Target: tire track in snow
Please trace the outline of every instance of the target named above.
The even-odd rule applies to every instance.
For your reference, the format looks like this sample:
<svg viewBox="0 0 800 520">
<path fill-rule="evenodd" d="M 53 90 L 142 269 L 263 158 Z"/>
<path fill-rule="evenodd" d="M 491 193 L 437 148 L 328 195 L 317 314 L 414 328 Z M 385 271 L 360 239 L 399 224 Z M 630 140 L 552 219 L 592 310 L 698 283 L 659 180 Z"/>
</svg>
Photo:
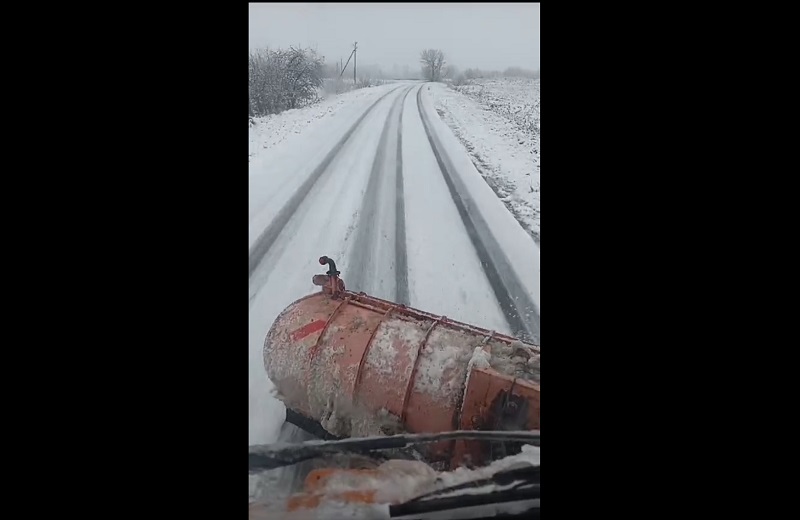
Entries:
<svg viewBox="0 0 800 520">
<path fill-rule="evenodd" d="M 367 115 L 385 98 L 406 85 L 403 85 L 388 92 L 376 100 L 359 118 L 325 157 L 304 182 L 254 242 L 249 252 L 249 277 L 251 277 L 265 255 L 273 245 L 275 241 L 314 185 L 328 168 L 330 164 Z"/>
<path fill-rule="evenodd" d="M 403 95 L 398 122 L 396 169 L 395 231 L 396 271 L 396 302 L 405 305 L 410 305 L 408 278 L 408 266 L 405 221 L 405 213 L 404 190 L 402 170 L 402 147 L 403 115 L 406 98 L 413 87 Z"/>
<path fill-rule="evenodd" d="M 397 213 L 397 195 L 393 193 L 398 183 L 391 178 L 402 166 L 401 161 L 392 169 L 392 146 L 398 143 L 389 138 L 392 131 L 399 131 L 398 111 L 402 115 L 402 104 L 407 94 L 415 87 L 409 87 L 404 95 L 398 95 L 384 123 L 361 206 L 355 239 L 350 255 L 348 268 L 349 276 L 348 287 L 357 291 L 361 291 L 386 299 L 397 298 L 397 274 L 391 278 L 384 276 L 393 269 L 397 273 L 397 240 L 391 240 L 389 235 L 396 235 L 397 221 L 402 219 L 402 213 Z"/>
<path fill-rule="evenodd" d="M 451 163 L 433 135 L 431 124 L 423 110 L 421 97 L 422 87 L 417 92 L 417 106 L 429 143 L 449 191 L 494 293 L 506 319 L 513 332 L 524 339 L 538 344 L 540 340 L 540 328 L 539 311 L 524 288 L 481 214 L 479 209 L 468 194 L 464 186 L 453 170 Z"/>
</svg>

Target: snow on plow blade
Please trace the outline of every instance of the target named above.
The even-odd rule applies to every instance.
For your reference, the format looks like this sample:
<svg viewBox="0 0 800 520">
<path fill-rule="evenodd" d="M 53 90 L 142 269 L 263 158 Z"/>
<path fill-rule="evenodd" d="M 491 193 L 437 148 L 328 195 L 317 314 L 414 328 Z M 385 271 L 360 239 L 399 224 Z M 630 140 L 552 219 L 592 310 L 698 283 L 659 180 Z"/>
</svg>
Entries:
<svg viewBox="0 0 800 520">
<path fill-rule="evenodd" d="M 267 335 L 264 350 L 265 368 L 286 407 L 293 412 L 286 417 L 301 418 L 337 437 L 359 437 L 402 433 L 432 433 L 456 430 L 539 430 L 539 347 L 504 335 L 367 295 L 346 290 L 333 261 L 321 256 L 320 263 L 330 265 L 326 275 L 316 275 L 313 280 L 323 291 L 297 300 L 280 313 Z M 433 444 L 425 451 L 428 462 L 444 461 L 448 466 L 483 464 L 491 456 L 481 441 L 457 440 Z"/>
</svg>

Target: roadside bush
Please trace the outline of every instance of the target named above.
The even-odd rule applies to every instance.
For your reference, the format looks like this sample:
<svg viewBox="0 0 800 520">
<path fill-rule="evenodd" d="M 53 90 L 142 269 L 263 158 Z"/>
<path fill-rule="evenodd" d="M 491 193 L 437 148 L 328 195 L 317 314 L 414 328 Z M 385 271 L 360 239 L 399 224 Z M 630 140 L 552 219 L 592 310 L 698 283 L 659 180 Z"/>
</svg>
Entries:
<svg viewBox="0 0 800 520">
<path fill-rule="evenodd" d="M 464 73 L 458 75 L 454 78 L 452 82 L 453 86 L 461 86 L 467 84 L 468 82 L 469 81 Z"/>
<path fill-rule="evenodd" d="M 291 48 L 287 50 L 278 49 L 273 51 L 268 49 L 251 51 L 249 57 L 249 117 L 279 113 L 284 110 L 303 107 L 318 101 L 318 90 L 322 85 L 324 61 L 313 49 Z"/>
<path fill-rule="evenodd" d="M 354 83 L 352 78 L 337 77 L 335 78 L 327 78 L 323 79 L 322 90 L 325 96 L 341 94 L 352 90 L 377 86 L 386 84 L 388 81 L 380 79 L 375 79 L 368 77 L 360 77 L 356 83 Z"/>
</svg>

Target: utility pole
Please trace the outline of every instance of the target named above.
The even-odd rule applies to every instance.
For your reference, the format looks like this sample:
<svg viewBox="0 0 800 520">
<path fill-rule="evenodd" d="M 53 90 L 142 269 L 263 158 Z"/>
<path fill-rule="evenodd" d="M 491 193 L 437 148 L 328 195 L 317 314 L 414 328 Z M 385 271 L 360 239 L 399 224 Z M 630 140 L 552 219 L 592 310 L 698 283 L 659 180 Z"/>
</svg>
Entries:
<svg viewBox="0 0 800 520">
<path fill-rule="evenodd" d="M 355 42 L 354 45 L 353 57 L 354 59 L 354 85 L 356 84 L 357 56 L 357 42 Z"/>
<path fill-rule="evenodd" d="M 353 59 L 354 63 L 354 85 L 356 81 L 356 60 L 357 42 L 354 43 L 354 48 L 349 57 L 343 68 L 341 70 L 340 74 L 340 78 L 341 78 L 351 58 Z"/>
</svg>

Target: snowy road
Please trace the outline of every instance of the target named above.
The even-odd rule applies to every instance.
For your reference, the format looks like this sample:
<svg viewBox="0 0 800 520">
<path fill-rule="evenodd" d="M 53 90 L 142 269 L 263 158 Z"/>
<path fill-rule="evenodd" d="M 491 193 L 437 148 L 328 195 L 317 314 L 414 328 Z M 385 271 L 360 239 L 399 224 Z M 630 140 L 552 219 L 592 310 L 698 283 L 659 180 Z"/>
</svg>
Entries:
<svg viewBox="0 0 800 520">
<path fill-rule="evenodd" d="M 354 97 L 354 101 L 250 164 L 250 300 L 249 333 L 250 365 L 250 445 L 276 441 L 285 415 L 284 406 L 271 395 L 272 386 L 265 373 L 262 357 L 263 341 L 274 319 L 290 302 L 317 290 L 310 277 L 325 270 L 317 263 L 321 254 L 334 258 L 348 288 L 498 331 L 527 337 L 539 344 L 539 248 L 477 172 L 461 143 L 438 117 L 425 84 L 408 81 L 380 87 Z"/>
</svg>

